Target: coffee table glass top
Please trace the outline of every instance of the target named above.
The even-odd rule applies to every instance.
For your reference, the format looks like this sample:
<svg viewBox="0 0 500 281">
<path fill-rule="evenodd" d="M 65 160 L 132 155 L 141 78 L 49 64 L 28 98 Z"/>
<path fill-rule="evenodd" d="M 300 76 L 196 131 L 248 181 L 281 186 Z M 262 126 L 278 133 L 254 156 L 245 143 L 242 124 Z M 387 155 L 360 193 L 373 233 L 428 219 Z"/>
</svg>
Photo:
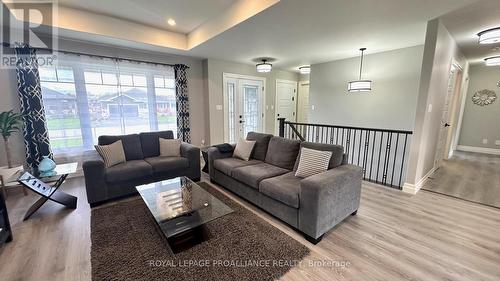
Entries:
<svg viewBox="0 0 500 281">
<path fill-rule="evenodd" d="M 136 188 L 164 234 L 168 238 L 200 226 L 225 215 L 234 212 L 231 208 L 192 181 L 186 177 L 179 177 L 173 179 L 161 181 L 145 185 L 137 186 Z"/>
</svg>

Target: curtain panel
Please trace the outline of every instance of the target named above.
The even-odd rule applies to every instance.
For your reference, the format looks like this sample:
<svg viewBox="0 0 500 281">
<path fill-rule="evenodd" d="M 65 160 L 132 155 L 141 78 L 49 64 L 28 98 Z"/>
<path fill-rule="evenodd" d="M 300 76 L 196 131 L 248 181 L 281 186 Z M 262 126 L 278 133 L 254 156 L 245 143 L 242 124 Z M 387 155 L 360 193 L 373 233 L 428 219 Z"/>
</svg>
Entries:
<svg viewBox="0 0 500 281">
<path fill-rule="evenodd" d="M 18 86 L 18 92 L 20 100 L 20 107 L 24 125 L 23 130 L 27 165 L 31 168 L 35 168 L 43 158 L 43 156 L 48 156 L 53 159 L 53 155 L 51 150 L 44 109 L 37 61 L 36 56 L 36 51 L 25 44 L 20 44 L 15 47 L 17 59 L 16 69 Z"/>
<path fill-rule="evenodd" d="M 189 104 L 188 92 L 187 77 L 187 72 L 188 66 L 181 64 L 177 64 L 174 66 L 175 76 L 176 95 L 177 117 L 177 137 L 183 141 L 189 143 L 191 142 L 190 135 L 190 127 Z"/>
</svg>

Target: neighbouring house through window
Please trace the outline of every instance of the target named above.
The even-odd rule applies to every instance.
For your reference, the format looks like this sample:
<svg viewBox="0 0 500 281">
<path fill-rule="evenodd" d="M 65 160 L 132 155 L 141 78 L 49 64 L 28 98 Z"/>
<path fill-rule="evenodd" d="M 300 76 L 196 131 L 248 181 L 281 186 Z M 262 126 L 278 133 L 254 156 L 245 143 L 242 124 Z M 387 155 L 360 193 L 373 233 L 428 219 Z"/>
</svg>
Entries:
<svg viewBox="0 0 500 281">
<path fill-rule="evenodd" d="M 175 80 L 173 67 L 169 66 L 99 58 L 82 55 L 59 54 L 56 67 L 39 67 L 43 99 L 51 147 L 55 154 L 78 154 L 92 149 L 100 135 L 119 135 L 161 130 L 173 130 L 175 136 L 177 130 L 176 117 Z"/>
</svg>

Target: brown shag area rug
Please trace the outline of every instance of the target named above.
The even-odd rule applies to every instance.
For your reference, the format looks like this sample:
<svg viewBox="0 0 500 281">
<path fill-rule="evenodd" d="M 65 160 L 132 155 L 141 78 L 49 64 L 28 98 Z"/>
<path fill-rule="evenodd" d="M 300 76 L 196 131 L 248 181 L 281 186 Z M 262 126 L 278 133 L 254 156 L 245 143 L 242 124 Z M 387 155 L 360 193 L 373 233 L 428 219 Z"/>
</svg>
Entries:
<svg viewBox="0 0 500 281">
<path fill-rule="evenodd" d="M 275 280 L 282 276 L 310 252 L 308 248 L 216 190 L 204 181 L 200 185 L 233 209 L 232 213 L 206 224 L 210 239 L 178 254 L 173 254 L 168 247 L 165 237 L 156 229 L 156 225 L 141 198 L 91 210 L 91 263 L 93 280 L 237 280 Z"/>
</svg>

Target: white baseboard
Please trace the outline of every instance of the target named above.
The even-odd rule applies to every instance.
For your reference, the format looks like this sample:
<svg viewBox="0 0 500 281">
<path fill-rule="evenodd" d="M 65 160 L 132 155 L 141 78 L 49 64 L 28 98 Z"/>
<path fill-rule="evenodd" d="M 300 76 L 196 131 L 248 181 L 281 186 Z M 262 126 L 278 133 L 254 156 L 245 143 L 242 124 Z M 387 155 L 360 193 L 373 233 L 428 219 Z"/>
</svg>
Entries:
<svg viewBox="0 0 500 281">
<path fill-rule="evenodd" d="M 497 155 L 500 155 L 500 149 L 488 148 L 480 147 L 466 146 L 462 145 L 458 145 L 457 148 L 457 150 L 462 151 L 480 153 Z"/>
<path fill-rule="evenodd" d="M 429 178 L 436 170 L 436 168 L 434 167 L 422 178 L 415 184 L 408 183 L 404 183 L 402 190 L 403 192 L 415 195 L 424 185 Z"/>
</svg>

